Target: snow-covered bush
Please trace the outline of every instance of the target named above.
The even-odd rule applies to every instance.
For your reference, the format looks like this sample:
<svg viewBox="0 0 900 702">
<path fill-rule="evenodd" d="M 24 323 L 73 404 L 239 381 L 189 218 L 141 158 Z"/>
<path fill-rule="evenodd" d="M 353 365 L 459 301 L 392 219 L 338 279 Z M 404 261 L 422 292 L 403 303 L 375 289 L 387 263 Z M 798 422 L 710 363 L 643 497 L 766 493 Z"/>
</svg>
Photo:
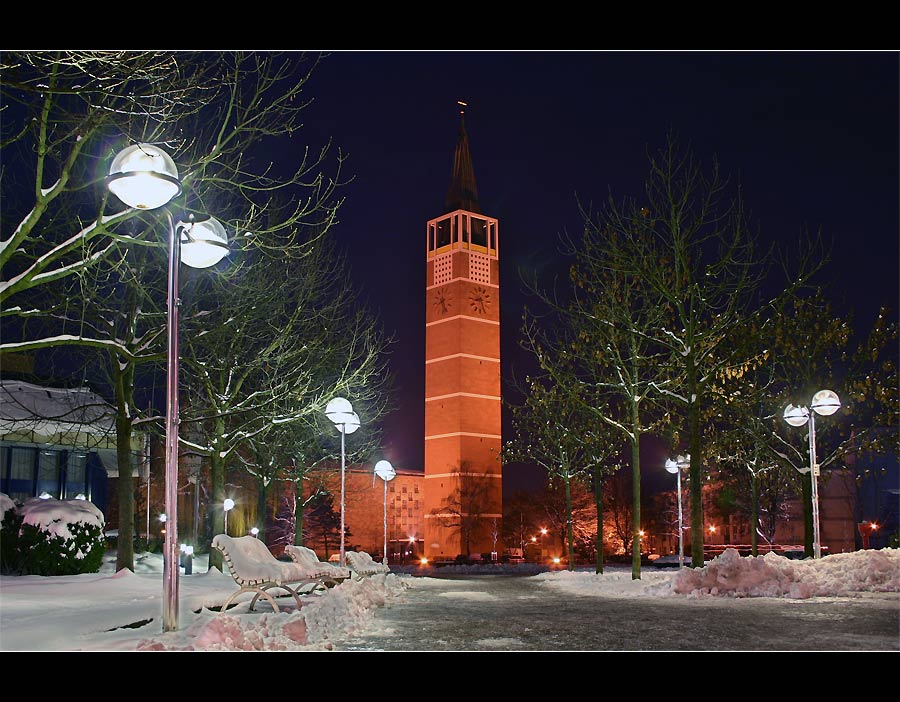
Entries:
<svg viewBox="0 0 900 702">
<path fill-rule="evenodd" d="M 88 500 L 63 500 L 31 498 L 17 509 L 5 511 L 0 536 L 0 568 L 4 573 L 42 575 L 67 575 L 99 571 L 106 545 L 103 533 L 104 519 L 102 512 Z M 0 499 L 0 506 L 6 506 L 6 502 Z"/>
<path fill-rule="evenodd" d="M 13 527 L 13 523 L 16 519 L 15 502 L 4 493 L 0 493 L 0 572 L 11 572 L 9 566 L 15 559 L 15 551 L 14 546 L 15 540 L 11 532 L 18 527 Z"/>
</svg>

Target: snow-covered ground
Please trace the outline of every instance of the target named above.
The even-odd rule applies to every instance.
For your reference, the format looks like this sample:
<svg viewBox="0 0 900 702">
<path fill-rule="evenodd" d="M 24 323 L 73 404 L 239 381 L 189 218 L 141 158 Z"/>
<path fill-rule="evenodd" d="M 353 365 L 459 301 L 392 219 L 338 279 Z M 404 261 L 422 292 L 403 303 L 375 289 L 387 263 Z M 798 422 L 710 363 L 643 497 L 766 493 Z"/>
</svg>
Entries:
<svg viewBox="0 0 900 702">
<path fill-rule="evenodd" d="M 193 575 L 180 577 L 180 624 L 178 632 L 161 633 L 162 563 L 158 554 L 138 554 L 135 574 L 125 570 L 114 574 L 115 554 L 109 554 L 100 573 L 58 577 L 0 576 L 0 651 L 144 650 L 324 650 L 373 626 L 375 610 L 386 604 L 401 601 L 406 588 L 427 588 L 432 578 L 393 573 L 357 581 L 347 581 L 323 593 L 306 597 L 303 606 L 274 614 L 265 602 L 258 603 L 257 612 L 247 613 L 247 600 L 223 615 L 204 608 L 220 605 L 236 588 L 232 579 L 215 570 L 207 572 L 203 557 L 195 558 Z M 900 549 L 884 549 L 832 555 L 817 561 L 796 561 L 773 555 L 743 558 L 730 550 L 701 569 L 674 571 L 645 568 L 641 580 L 632 580 L 630 572 L 621 570 L 598 575 L 591 572 L 558 570 L 531 576 L 562 597 L 569 592 L 605 597 L 682 598 L 775 598 L 850 597 L 860 593 L 900 592 Z"/>
</svg>

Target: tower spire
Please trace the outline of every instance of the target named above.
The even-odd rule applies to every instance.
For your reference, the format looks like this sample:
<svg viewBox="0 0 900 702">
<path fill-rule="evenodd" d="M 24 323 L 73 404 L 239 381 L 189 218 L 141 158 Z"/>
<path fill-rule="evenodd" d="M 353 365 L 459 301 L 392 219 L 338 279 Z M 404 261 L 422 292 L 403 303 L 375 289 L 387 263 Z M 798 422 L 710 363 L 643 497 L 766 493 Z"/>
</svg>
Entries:
<svg viewBox="0 0 900 702">
<path fill-rule="evenodd" d="M 446 199 L 447 213 L 459 209 L 481 214 L 478 198 L 474 172 L 464 120 L 465 108 L 468 104 L 458 99 L 457 103 L 460 107 L 460 124 L 457 143 L 454 155 L 450 184 Z"/>
</svg>

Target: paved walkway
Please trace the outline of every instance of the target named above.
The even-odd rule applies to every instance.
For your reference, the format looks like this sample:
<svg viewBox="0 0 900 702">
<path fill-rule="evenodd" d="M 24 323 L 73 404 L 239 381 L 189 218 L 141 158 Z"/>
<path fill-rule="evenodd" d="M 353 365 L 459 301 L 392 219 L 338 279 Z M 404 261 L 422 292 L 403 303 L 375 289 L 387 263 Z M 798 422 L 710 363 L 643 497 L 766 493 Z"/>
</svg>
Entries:
<svg viewBox="0 0 900 702">
<path fill-rule="evenodd" d="M 335 650 L 354 651 L 799 651 L 900 651 L 900 593 L 878 593 L 856 598 L 819 598 L 807 600 L 789 600 L 776 598 L 628 599 L 574 595 L 553 589 L 529 577 L 502 575 L 459 576 L 429 579 L 406 590 L 401 601 L 379 609 L 372 627 L 363 635 L 335 645 Z"/>
</svg>

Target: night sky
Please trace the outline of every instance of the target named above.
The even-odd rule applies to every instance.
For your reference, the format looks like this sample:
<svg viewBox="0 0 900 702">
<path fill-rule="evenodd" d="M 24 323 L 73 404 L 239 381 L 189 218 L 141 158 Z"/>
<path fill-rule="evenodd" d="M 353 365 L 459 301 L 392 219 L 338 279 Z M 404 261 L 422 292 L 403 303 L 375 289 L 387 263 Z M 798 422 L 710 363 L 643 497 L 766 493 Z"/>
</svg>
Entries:
<svg viewBox="0 0 900 702">
<path fill-rule="evenodd" d="M 499 220 L 503 377 L 508 378 L 519 360 L 515 351 L 524 301 L 518 270 L 536 268 L 549 277 L 566 269 L 557 251 L 558 233 L 580 228 L 575 196 L 600 203 L 610 192 L 617 196 L 640 195 L 647 168 L 646 153 L 662 147 L 671 129 L 705 162 L 717 155 L 723 172 L 742 183 L 752 225 L 759 229 L 763 241 L 792 242 L 805 229 L 821 232 L 833 246 L 832 261 L 819 281 L 831 280 L 831 296 L 841 311 L 853 310 L 860 327 L 867 328 L 882 303 L 898 308 L 898 54 L 894 52 L 857 53 L 481 52 L 337 52 L 324 59 L 308 84 L 309 106 L 301 142 L 316 146 L 329 137 L 349 156 L 345 173 L 353 175 L 335 234 L 348 255 L 356 282 L 389 331 L 397 336 L 390 363 L 397 377 L 399 409 L 384 424 L 385 456 L 399 469 L 423 469 L 424 393 L 425 229 L 427 220 L 442 215 L 459 123 L 457 99 L 467 101 L 466 120 L 482 212 Z M 525 471 L 505 471 L 510 490 Z"/>
</svg>

